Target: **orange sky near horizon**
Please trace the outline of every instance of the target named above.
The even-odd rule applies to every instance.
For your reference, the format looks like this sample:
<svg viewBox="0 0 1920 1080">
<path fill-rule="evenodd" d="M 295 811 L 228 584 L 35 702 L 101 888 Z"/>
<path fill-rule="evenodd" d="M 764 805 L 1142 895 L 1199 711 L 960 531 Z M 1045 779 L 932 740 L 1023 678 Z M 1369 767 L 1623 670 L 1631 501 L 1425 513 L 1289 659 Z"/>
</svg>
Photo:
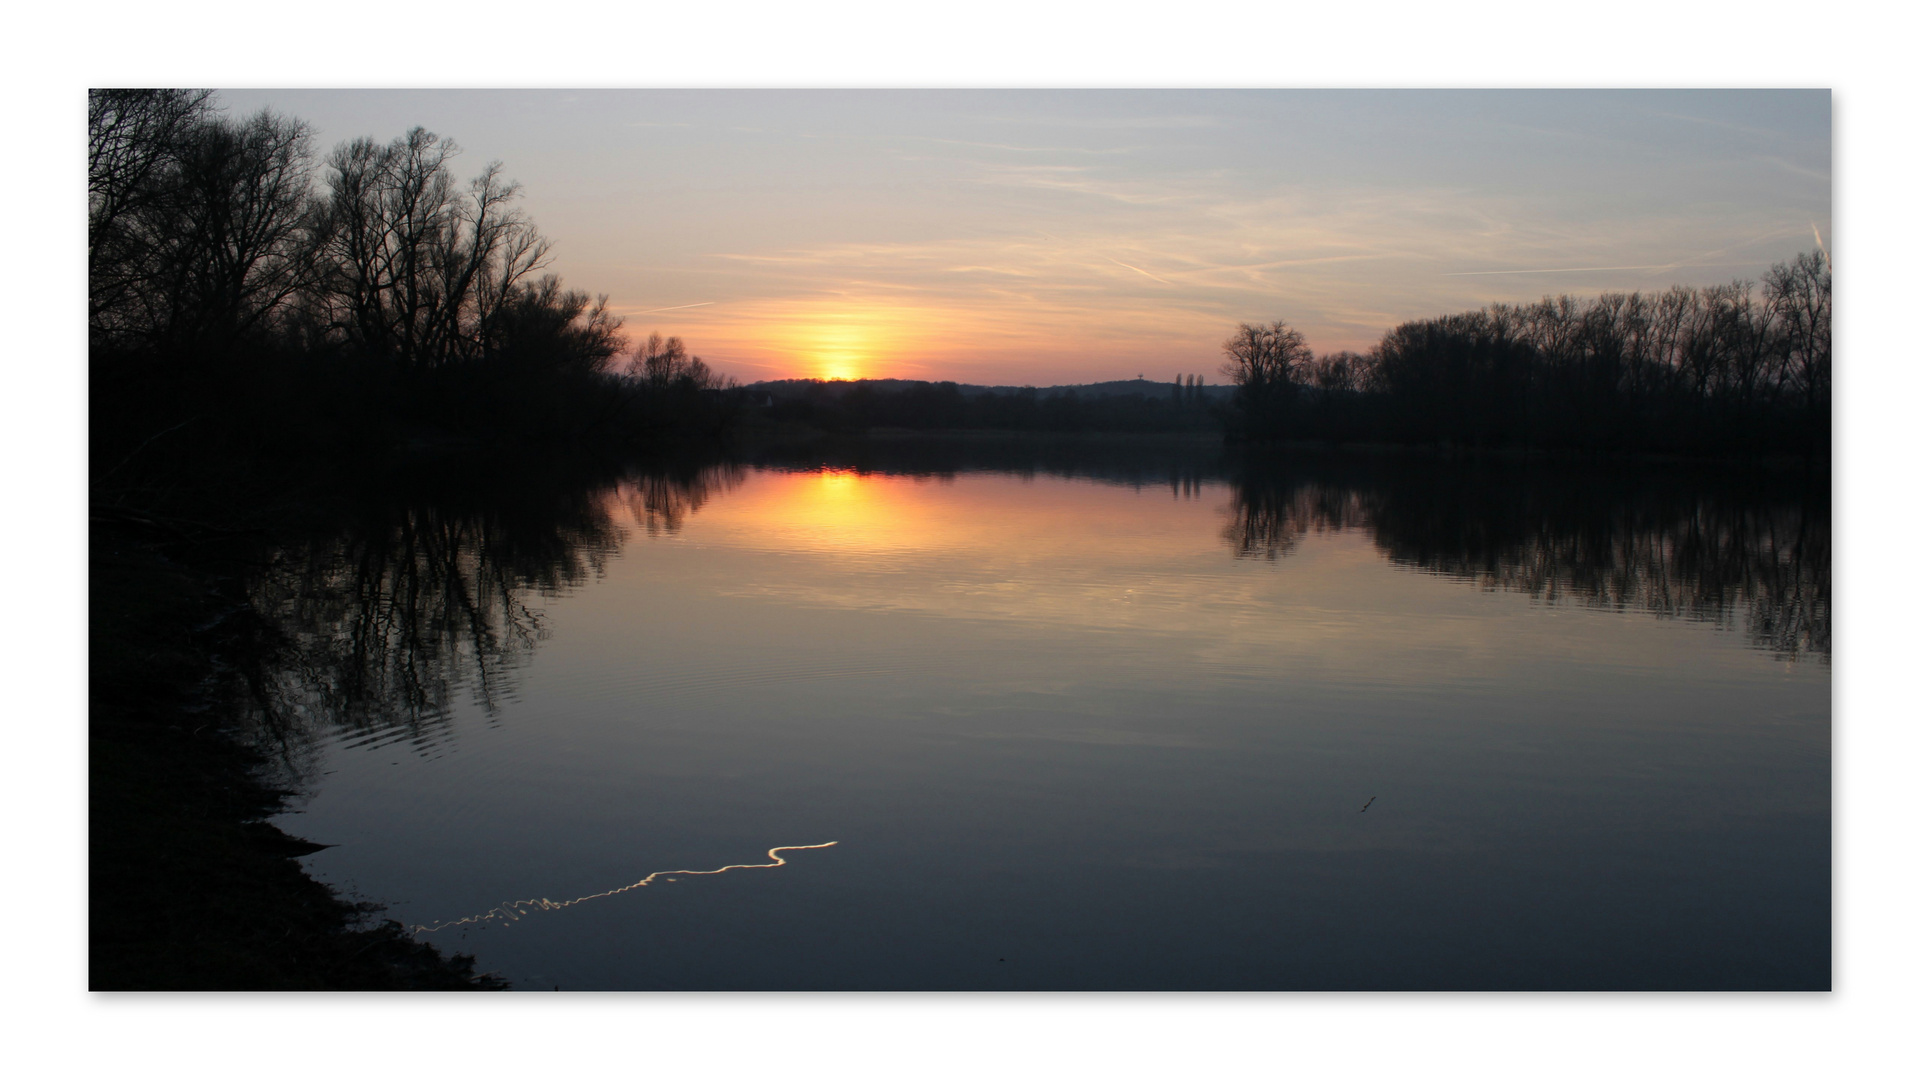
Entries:
<svg viewBox="0 0 1920 1080">
<path fill-rule="evenodd" d="M 1121 361 L 1111 378 L 1130 378 L 1139 373 L 1164 382 L 1176 373 L 1167 367 L 1169 356 L 1186 358 L 1179 372 L 1199 372 L 1215 382 L 1218 359 L 1138 313 L 1119 313 L 1112 325 L 1100 325 L 1094 320 L 1076 320 L 1054 311 L 1029 323 L 1019 320 L 1031 307 L 1022 304 L 1009 311 L 986 304 L 954 303 L 941 307 L 894 303 L 872 297 L 838 302 L 781 301 L 741 305 L 734 311 L 709 315 L 688 312 L 679 330 L 694 351 L 727 358 L 719 366 L 734 373 L 746 368 L 754 378 L 815 378 L 827 380 L 874 378 L 946 379 L 957 369 L 998 358 L 1015 373 L 1033 361 L 1065 363 L 1095 347 L 1116 360 L 1131 356 L 1138 370 L 1119 371 L 1128 364 Z"/>
<path fill-rule="evenodd" d="M 1239 323 L 1286 319 L 1317 352 L 1368 348 L 1397 323 L 1503 302 L 1759 278 L 1769 266 L 1831 239 L 1832 100 L 1828 91 L 888 91 L 541 91 L 223 90 L 219 101 L 237 114 L 268 107 L 310 122 L 317 155 L 351 136 L 391 139 L 416 124 L 455 140 L 463 177 L 495 159 L 524 186 L 521 207 L 553 242 L 552 269 L 571 287 L 606 296 L 632 336 L 675 335 L 717 371 L 741 379 L 890 377 L 1038 386 L 1196 373 L 1217 379 L 1221 344 Z"/>
</svg>

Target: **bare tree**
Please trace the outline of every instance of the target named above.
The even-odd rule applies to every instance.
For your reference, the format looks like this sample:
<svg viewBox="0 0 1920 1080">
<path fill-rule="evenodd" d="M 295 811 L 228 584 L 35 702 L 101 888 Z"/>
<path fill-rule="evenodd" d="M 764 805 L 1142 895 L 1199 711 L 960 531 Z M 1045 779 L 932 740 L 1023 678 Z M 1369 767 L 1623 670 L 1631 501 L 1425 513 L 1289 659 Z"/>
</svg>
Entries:
<svg viewBox="0 0 1920 1080">
<path fill-rule="evenodd" d="M 661 388 L 678 385 L 699 389 L 718 388 L 726 384 L 726 379 L 713 373 L 698 356 L 689 356 L 680 338 L 668 337 L 663 340 L 658 333 L 653 333 L 635 349 L 627 364 L 627 373 L 650 387 Z"/>
<path fill-rule="evenodd" d="M 1832 269 L 1824 254 L 1813 251 L 1772 267 L 1764 282 L 1770 309 L 1778 313 L 1784 364 L 1783 378 L 1800 397 L 1803 406 L 1811 416 L 1823 409 L 1830 397 L 1832 354 Z"/>
<path fill-rule="evenodd" d="M 519 284 L 546 263 L 549 244 L 513 204 L 519 193 L 518 185 L 502 179 L 498 163 L 490 164 L 462 190 L 455 184 L 449 163 L 458 146 L 417 127 L 384 147 L 364 138 L 340 145 L 328 158 L 325 247 L 332 326 L 351 343 L 374 354 L 390 355 L 415 368 L 429 369 L 482 356 L 493 318 L 514 298 Z"/>
<path fill-rule="evenodd" d="M 1238 385 L 1233 400 L 1249 434 L 1259 437 L 1277 437 L 1285 425 L 1288 408 L 1294 395 L 1296 375 L 1304 375 L 1313 358 L 1302 334 L 1279 319 L 1265 326 L 1244 324 L 1221 346 L 1227 358 L 1219 370 Z"/>
<path fill-rule="evenodd" d="M 265 112 L 237 122 L 216 115 L 204 91 L 97 91 L 90 95 L 89 195 L 90 325 L 95 334 L 125 343 L 217 349 L 274 316 L 310 280 L 307 131 L 305 124 Z"/>
<path fill-rule="evenodd" d="M 314 278 L 309 242 L 309 128 L 303 123 L 264 111 L 243 121 L 204 124 L 184 140 L 179 163 L 179 197 L 162 220 L 175 242 L 165 271 L 174 309 L 166 319 L 177 335 L 204 342 L 241 335 L 271 319 L 291 297 Z"/>
<path fill-rule="evenodd" d="M 88 174 L 89 325 L 94 333 L 111 334 L 129 324 L 124 308 L 152 275 L 152 230 L 138 227 L 139 218 L 173 196 L 177 156 L 185 134 L 212 119 L 211 92 L 161 89 L 90 90 L 88 100 L 89 149 Z"/>
<path fill-rule="evenodd" d="M 212 119 L 211 91 L 168 89 L 90 90 L 88 101 L 89 145 L 88 164 L 89 256 L 96 256 L 125 215 L 139 210 L 166 190 L 160 181 L 186 132 Z"/>
<path fill-rule="evenodd" d="M 1311 362 L 1312 354 L 1301 333 L 1280 320 L 1276 320 L 1267 326 L 1241 324 L 1236 333 L 1221 346 L 1227 357 L 1219 370 L 1241 387 L 1254 389 L 1257 394 L 1291 386 L 1295 372 Z"/>
</svg>

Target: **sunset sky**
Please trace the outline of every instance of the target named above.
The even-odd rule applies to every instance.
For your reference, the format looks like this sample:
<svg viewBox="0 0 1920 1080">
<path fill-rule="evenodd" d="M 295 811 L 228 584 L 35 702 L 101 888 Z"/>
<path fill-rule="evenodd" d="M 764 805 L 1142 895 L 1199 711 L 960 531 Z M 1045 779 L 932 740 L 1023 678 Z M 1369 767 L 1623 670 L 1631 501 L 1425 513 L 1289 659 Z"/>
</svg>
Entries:
<svg viewBox="0 0 1920 1080">
<path fill-rule="evenodd" d="M 631 332 L 679 335 L 715 368 L 745 381 L 784 377 L 893 377 L 1042 385 L 1216 371 L 1220 343 L 1238 322 L 1285 318 L 1319 351 L 1368 348 L 1396 322 L 1499 302 L 1757 278 L 1773 263 L 1831 240 L 1831 106 L 1827 91 L 232 91 L 220 98 L 236 114 L 266 106 L 310 121 L 319 153 L 354 135 L 387 140 L 418 124 L 458 141 L 463 176 L 496 159 L 525 186 L 525 208 L 556 246 L 552 267 L 570 286 L 608 295 Z"/>
</svg>

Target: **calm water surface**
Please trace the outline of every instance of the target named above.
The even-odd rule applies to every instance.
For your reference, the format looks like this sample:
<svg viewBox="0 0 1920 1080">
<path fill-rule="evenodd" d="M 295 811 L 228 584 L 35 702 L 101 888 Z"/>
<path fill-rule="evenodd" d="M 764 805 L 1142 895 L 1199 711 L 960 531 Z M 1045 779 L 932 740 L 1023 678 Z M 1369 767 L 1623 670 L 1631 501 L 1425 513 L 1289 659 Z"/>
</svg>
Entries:
<svg viewBox="0 0 1920 1080">
<path fill-rule="evenodd" d="M 612 489 L 551 495 L 537 510 L 395 508 L 287 554 L 256 592 L 300 644 L 275 686 L 305 735 L 286 740 L 311 793 L 280 825 L 332 847 L 306 860 L 312 871 L 527 989 L 853 989 L 1826 988 L 1830 961 L 1830 627 L 1826 497 L 1792 483 L 1448 465 L 1117 461 L 988 460 L 916 449 L 638 475 Z"/>
</svg>

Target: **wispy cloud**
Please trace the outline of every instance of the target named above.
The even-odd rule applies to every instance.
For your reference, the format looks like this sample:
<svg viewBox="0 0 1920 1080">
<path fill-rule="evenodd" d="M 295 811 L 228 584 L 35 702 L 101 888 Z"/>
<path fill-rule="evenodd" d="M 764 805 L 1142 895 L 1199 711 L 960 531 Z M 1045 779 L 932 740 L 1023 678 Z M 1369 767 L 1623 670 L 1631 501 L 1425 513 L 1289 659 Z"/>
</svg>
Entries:
<svg viewBox="0 0 1920 1080">
<path fill-rule="evenodd" d="M 1186 114 L 1105 116 L 1076 115 L 1057 112 L 1041 112 L 1026 114 L 1001 114 L 983 118 L 988 123 L 1009 126 L 1042 126 L 1058 128 L 1082 128 L 1090 130 L 1149 130 L 1210 129 L 1228 126 L 1233 122 L 1222 115 L 1190 113 Z"/>
<path fill-rule="evenodd" d="M 1550 274 L 1673 269 L 1678 263 L 1666 263 L 1634 266 L 1601 266 L 1562 268 L 1518 269 L 1456 272 L 1442 273 L 1441 277 L 1462 277 L 1530 274 Z"/>
<path fill-rule="evenodd" d="M 1009 143 L 909 135 L 891 137 L 908 142 L 993 150 L 1027 154 L 1067 154 L 1101 156 L 1114 156 L 1134 153 L 1142 148 L 1133 146 L 1113 147 L 1040 146 Z"/>
</svg>

